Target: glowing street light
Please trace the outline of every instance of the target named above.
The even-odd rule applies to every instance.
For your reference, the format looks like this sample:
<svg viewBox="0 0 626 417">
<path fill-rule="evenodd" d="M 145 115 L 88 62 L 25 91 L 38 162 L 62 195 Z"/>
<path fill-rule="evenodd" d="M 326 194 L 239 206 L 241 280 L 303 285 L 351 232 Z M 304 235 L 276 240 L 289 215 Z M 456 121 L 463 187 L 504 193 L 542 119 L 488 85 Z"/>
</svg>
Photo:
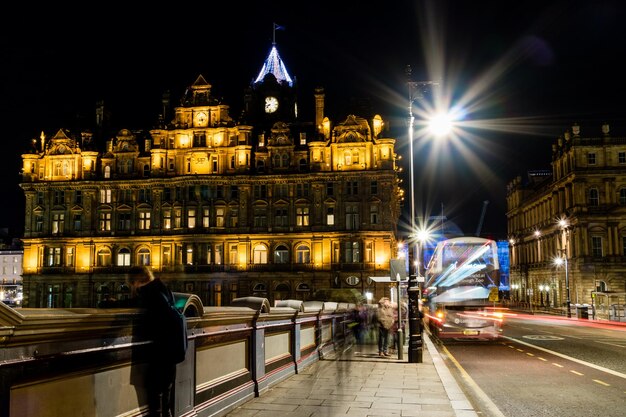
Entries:
<svg viewBox="0 0 626 417">
<path fill-rule="evenodd" d="M 445 112 L 441 112 L 436 114 L 431 117 L 428 123 L 428 128 L 431 133 L 438 137 L 449 135 L 452 130 L 453 126 L 454 118 L 450 113 Z"/>
<path fill-rule="evenodd" d="M 417 232 L 415 236 L 416 240 L 417 252 L 417 257 L 415 262 L 417 277 L 419 283 L 423 275 L 421 271 L 422 258 L 421 251 L 423 249 L 424 245 L 430 238 L 430 231 L 426 229 L 420 228 Z"/>
</svg>

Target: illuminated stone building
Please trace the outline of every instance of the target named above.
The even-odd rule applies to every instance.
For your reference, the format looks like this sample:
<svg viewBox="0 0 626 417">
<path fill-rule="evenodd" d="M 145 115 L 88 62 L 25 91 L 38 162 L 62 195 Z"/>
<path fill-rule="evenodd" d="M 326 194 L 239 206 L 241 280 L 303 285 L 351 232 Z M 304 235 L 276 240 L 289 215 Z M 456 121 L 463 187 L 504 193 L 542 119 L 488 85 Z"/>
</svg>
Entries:
<svg viewBox="0 0 626 417">
<path fill-rule="evenodd" d="M 396 234 L 403 193 L 399 186 L 395 139 L 387 137 L 383 119 L 377 115 L 348 115 L 334 123 L 324 113 L 324 89 L 316 89 L 311 98 L 315 109 L 314 120 L 303 121 L 298 113 L 296 83 L 292 80 L 274 44 L 258 77 L 245 91 L 242 115 L 233 119 L 229 106 L 212 96 L 212 86 L 200 74 L 171 113 L 171 121 L 145 131 L 120 130 L 98 150 L 93 133 L 85 130 L 78 134 L 62 128 L 33 141 L 33 151 L 23 154 L 22 187 L 25 197 L 24 257 L 23 261 L 24 307 L 94 307 L 107 297 L 122 298 L 129 296 L 123 274 L 131 265 L 147 264 L 176 291 L 196 293 L 206 305 L 227 305 L 234 297 L 261 296 L 273 301 L 281 299 L 310 299 L 316 289 L 350 288 L 382 296 L 383 287 L 377 288 L 369 277 L 389 274 L 389 259 L 397 256 Z M 104 113 L 99 109 L 97 113 L 100 124 Z"/>
<path fill-rule="evenodd" d="M 0 247 L 0 301 L 11 306 L 21 306 L 22 298 L 22 260 L 23 254 L 21 248 L 10 248 Z"/>
<path fill-rule="evenodd" d="M 552 145 L 552 171 L 534 171 L 525 182 L 520 176 L 508 184 L 507 201 L 507 219 L 510 242 L 510 278 L 512 299 L 538 305 L 563 307 L 567 300 L 565 264 L 569 283 L 571 304 L 592 304 L 592 291 L 609 292 L 624 292 L 626 288 L 626 138 L 611 136 L 608 124 L 602 126 L 601 135 L 583 137 L 580 126 L 575 125 Z M 559 259 L 569 261 L 559 266 L 554 261 Z"/>
</svg>

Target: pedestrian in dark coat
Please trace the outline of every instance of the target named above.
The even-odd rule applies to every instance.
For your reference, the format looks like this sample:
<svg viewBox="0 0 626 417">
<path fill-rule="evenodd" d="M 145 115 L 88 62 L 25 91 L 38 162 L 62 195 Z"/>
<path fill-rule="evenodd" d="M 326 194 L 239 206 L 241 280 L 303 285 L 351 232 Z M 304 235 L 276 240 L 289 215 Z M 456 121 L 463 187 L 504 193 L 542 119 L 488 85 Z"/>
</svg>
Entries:
<svg viewBox="0 0 626 417">
<path fill-rule="evenodd" d="M 141 337 L 153 342 L 146 346 L 145 357 L 147 364 L 145 379 L 150 417 L 173 417 L 173 388 L 176 376 L 176 364 L 171 358 L 163 354 L 166 338 L 171 337 L 163 327 L 170 307 L 167 302 L 173 302 L 173 296 L 171 292 L 161 280 L 155 277 L 151 270 L 145 267 L 132 267 L 128 274 L 128 282 L 131 288 L 131 295 L 134 295 L 133 301 L 135 306 L 144 309 L 142 324 L 138 330 Z"/>
</svg>

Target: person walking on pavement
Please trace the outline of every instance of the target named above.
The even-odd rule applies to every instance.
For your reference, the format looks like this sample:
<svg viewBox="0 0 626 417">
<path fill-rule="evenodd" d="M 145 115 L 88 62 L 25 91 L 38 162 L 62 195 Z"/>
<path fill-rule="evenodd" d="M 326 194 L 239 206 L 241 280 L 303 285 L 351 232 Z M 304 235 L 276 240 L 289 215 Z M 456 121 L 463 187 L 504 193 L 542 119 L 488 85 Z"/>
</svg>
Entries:
<svg viewBox="0 0 626 417">
<path fill-rule="evenodd" d="M 379 300 L 378 305 L 377 314 L 376 314 L 379 330 L 378 345 L 379 357 L 388 357 L 392 356 L 388 352 L 389 336 L 389 332 L 394 323 L 394 315 L 392 306 L 389 298 L 384 297 Z"/>
</svg>

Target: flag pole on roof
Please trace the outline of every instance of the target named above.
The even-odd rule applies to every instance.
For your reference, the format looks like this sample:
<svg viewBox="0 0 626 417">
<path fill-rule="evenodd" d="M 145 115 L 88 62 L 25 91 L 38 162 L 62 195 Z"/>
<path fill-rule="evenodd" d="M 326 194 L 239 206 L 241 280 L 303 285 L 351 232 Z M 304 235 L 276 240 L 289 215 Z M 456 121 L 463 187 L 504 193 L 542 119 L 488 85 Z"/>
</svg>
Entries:
<svg viewBox="0 0 626 417">
<path fill-rule="evenodd" d="M 273 38 L 272 45 L 274 45 L 276 44 L 275 37 L 276 30 L 283 30 L 285 29 L 284 26 L 279 25 L 274 22 L 273 25 Z"/>
</svg>

